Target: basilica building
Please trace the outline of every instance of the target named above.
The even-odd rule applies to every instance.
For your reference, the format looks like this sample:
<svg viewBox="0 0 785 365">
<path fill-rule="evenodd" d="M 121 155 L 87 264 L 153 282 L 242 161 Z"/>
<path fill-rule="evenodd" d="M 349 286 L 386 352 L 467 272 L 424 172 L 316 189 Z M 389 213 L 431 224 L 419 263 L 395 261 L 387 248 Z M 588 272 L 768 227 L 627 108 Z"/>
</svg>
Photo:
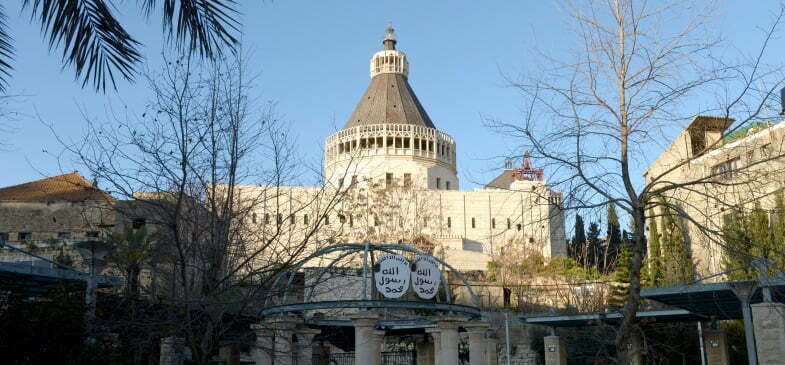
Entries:
<svg viewBox="0 0 785 365">
<path fill-rule="evenodd" d="M 461 271 L 487 270 L 487 264 L 495 256 L 522 252 L 548 258 L 567 253 L 561 193 L 548 188 L 541 169 L 536 169 L 526 155 L 520 168 L 513 168 L 511 164 L 495 179 L 483 187 L 472 190 L 461 190 L 457 167 L 457 142 L 431 119 L 409 83 L 410 64 L 406 54 L 398 49 L 393 29 L 389 27 L 382 42 L 383 49 L 373 54 L 370 61 L 370 84 L 342 129 L 327 137 L 324 146 L 324 186 L 240 187 L 247 196 L 261 196 L 251 223 L 260 234 L 279 237 L 282 230 L 295 237 L 300 232 L 312 232 L 313 225 L 320 225 L 312 242 L 381 243 L 402 243 L 415 246 L 443 258 Z"/>
</svg>

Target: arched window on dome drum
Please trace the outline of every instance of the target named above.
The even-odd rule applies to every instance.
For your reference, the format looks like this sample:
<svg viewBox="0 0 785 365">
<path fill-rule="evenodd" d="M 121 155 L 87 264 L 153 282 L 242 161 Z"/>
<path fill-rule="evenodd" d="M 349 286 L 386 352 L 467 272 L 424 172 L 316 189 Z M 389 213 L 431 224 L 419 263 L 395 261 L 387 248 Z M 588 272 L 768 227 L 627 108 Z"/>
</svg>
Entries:
<svg viewBox="0 0 785 365">
<path fill-rule="evenodd" d="M 447 217 L 447 227 L 450 228 L 451 228 L 451 217 Z"/>
</svg>

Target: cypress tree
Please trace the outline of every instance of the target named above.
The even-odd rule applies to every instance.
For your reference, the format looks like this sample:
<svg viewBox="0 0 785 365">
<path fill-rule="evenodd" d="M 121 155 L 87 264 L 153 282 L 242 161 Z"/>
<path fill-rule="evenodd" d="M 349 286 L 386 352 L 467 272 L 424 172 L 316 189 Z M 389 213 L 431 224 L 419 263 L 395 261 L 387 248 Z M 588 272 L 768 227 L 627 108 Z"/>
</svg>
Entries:
<svg viewBox="0 0 785 365">
<path fill-rule="evenodd" d="M 692 261 L 684 237 L 681 226 L 681 218 L 674 209 L 668 207 L 664 209 L 663 220 L 663 231 L 660 237 L 662 255 L 663 279 L 663 283 L 667 285 L 672 285 L 684 283 L 694 279 Z"/>
<path fill-rule="evenodd" d="M 647 259 L 648 269 L 648 286 L 657 287 L 661 285 L 663 277 L 662 266 L 662 256 L 660 240 L 660 235 L 658 229 L 656 217 L 651 219 L 649 234 L 649 250 Z"/>
<path fill-rule="evenodd" d="M 616 212 L 614 203 L 609 203 L 607 209 L 607 239 L 608 239 L 603 258 L 602 267 L 602 272 L 609 272 L 613 269 L 612 265 L 617 261 L 617 256 L 619 252 L 621 244 L 621 234 L 618 216 Z"/>
<path fill-rule="evenodd" d="M 613 309 L 618 309 L 622 307 L 626 301 L 629 294 L 630 277 L 631 247 L 630 243 L 625 237 L 620 246 L 614 273 L 613 280 L 610 290 L 608 300 L 609 307 Z"/>
<path fill-rule="evenodd" d="M 778 249 L 772 251 L 770 258 L 773 262 L 776 268 L 785 269 L 785 253 L 783 253 L 785 245 L 785 195 L 782 188 L 775 195 L 775 205 L 772 220 L 772 233 L 773 239 L 772 246 Z"/>
<path fill-rule="evenodd" d="M 741 211 L 733 211 L 723 217 L 723 236 L 725 245 L 724 250 L 724 255 L 722 261 L 725 270 L 734 270 L 728 274 L 728 280 L 745 280 L 752 279 L 757 277 L 754 268 L 750 267 L 752 259 L 751 252 L 751 238 L 749 236 L 747 227 L 749 220 Z"/>
<path fill-rule="evenodd" d="M 569 256 L 577 261 L 584 261 L 583 263 L 585 266 L 587 260 L 586 243 L 586 237 L 584 225 L 584 222 L 581 216 L 576 214 L 575 221 L 574 232 L 574 236 L 572 240 L 571 248 Z"/>
<path fill-rule="evenodd" d="M 591 222 L 588 229 L 587 240 L 587 260 L 590 266 L 597 268 L 599 272 L 600 255 L 602 251 L 601 242 L 599 237 L 600 235 L 600 230 L 599 225 L 595 222 Z"/>
</svg>

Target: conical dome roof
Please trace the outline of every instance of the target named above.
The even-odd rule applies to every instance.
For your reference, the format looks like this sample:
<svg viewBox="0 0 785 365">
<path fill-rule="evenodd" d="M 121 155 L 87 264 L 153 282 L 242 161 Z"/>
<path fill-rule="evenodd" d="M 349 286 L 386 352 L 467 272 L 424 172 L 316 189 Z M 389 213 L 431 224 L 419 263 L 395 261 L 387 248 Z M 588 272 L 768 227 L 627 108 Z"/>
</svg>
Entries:
<svg viewBox="0 0 785 365">
<path fill-rule="evenodd" d="M 395 49 L 396 42 L 394 37 L 392 28 L 388 26 L 386 36 L 383 41 L 384 49 L 373 56 L 371 60 L 371 83 L 345 125 L 344 129 L 365 125 L 380 124 L 408 124 L 436 128 L 419 101 L 408 82 L 408 62 L 404 53 Z"/>
</svg>

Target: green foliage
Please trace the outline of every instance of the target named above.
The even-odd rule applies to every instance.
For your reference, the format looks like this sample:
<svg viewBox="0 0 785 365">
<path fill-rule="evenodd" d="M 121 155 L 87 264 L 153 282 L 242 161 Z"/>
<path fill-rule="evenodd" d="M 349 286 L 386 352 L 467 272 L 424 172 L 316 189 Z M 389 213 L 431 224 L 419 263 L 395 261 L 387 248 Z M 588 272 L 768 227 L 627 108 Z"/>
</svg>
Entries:
<svg viewBox="0 0 785 365">
<path fill-rule="evenodd" d="M 63 265 L 67 267 L 73 267 L 74 263 L 74 261 L 72 257 L 65 252 L 65 244 L 62 244 L 60 247 L 59 253 L 53 257 L 53 260 L 57 263 Z"/>
<path fill-rule="evenodd" d="M 609 272 L 613 270 L 613 265 L 617 260 L 617 256 L 620 250 L 622 241 L 620 225 L 617 213 L 614 204 L 610 203 L 607 208 L 607 235 L 608 241 L 603 266 L 601 269 L 605 272 Z"/>
<path fill-rule="evenodd" d="M 647 286 L 652 287 L 657 287 L 661 286 L 663 281 L 662 258 L 660 236 L 656 219 L 652 219 L 649 228 L 649 252 L 646 259 L 648 268 L 647 282 Z"/>
<path fill-rule="evenodd" d="M 43 295 L 42 300 L 29 300 L 23 297 L 11 296 L 0 299 L 0 353 L 3 357 L 3 364 L 118 364 L 122 363 L 117 357 L 117 352 L 99 342 L 87 346 L 84 325 L 84 292 L 57 288 Z"/>
<path fill-rule="evenodd" d="M 662 218 L 663 226 L 663 230 L 660 238 L 662 253 L 663 281 L 663 285 L 676 285 L 694 280 L 694 270 L 691 256 L 682 229 L 681 218 L 674 209 L 669 207 L 662 209 L 664 210 Z"/>
<path fill-rule="evenodd" d="M 117 267 L 122 271 L 126 281 L 126 295 L 137 295 L 139 290 L 139 278 L 142 268 L 145 264 L 149 263 L 153 256 L 153 241 L 147 233 L 146 228 L 134 229 L 127 225 L 122 232 L 113 232 L 108 238 L 108 243 L 112 246 L 113 250 L 111 254 L 107 256 L 107 261 Z"/>
<path fill-rule="evenodd" d="M 579 215 L 576 214 L 575 220 L 574 231 L 574 235 L 569 248 L 568 256 L 577 259 L 583 254 L 583 249 L 586 244 L 586 237 L 583 218 Z"/>
<path fill-rule="evenodd" d="M 596 267 L 600 260 L 601 253 L 602 251 L 600 237 L 600 230 L 599 226 L 596 222 L 592 222 L 589 226 L 588 230 L 587 239 L 587 260 L 590 266 Z"/>
<path fill-rule="evenodd" d="M 767 122 L 753 122 L 748 125 L 738 129 L 722 138 L 726 143 L 731 142 L 740 138 L 747 136 L 750 131 L 756 131 L 764 129 L 770 126 Z"/>
<path fill-rule="evenodd" d="M 139 49 L 142 44 L 129 34 L 115 12 L 120 1 L 103 0 L 81 1 L 49 0 L 23 0 L 21 7 L 23 11 L 29 11 L 31 20 L 39 25 L 51 49 L 60 48 L 64 66 L 73 66 L 77 79 L 82 79 L 82 86 L 92 83 L 96 90 L 105 90 L 107 86 L 114 87 L 117 77 L 132 80 L 137 67 L 144 59 Z M 214 59 L 223 54 L 222 49 L 234 47 L 238 41 L 236 34 L 239 30 L 238 11 L 234 2 L 217 0 L 197 1 L 192 0 L 170 1 L 145 0 L 138 2 L 139 9 L 147 19 L 153 14 L 162 14 L 163 33 L 167 40 L 174 42 L 178 49 Z M 14 52 L 12 32 L 7 25 L 6 8 L 0 5 L 0 92 L 5 90 Z"/>
<path fill-rule="evenodd" d="M 731 320 L 729 321 L 722 321 L 720 324 L 720 328 L 725 331 L 729 355 L 730 364 L 747 364 L 747 353 L 746 340 L 743 321 L 741 320 Z"/>
<path fill-rule="evenodd" d="M 615 271 L 613 277 L 613 283 L 611 286 L 608 299 L 608 303 L 611 308 L 622 308 L 629 294 L 630 276 L 630 266 L 632 255 L 631 244 L 628 240 L 624 240 L 618 255 Z"/>
<path fill-rule="evenodd" d="M 740 209 L 731 212 L 723 217 L 723 236 L 725 244 L 725 252 L 722 262 L 725 270 L 732 271 L 728 275 L 729 280 L 745 280 L 758 278 L 757 268 L 752 266 L 754 259 L 763 257 L 773 262 L 772 270 L 781 270 L 785 264 L 785 256 L 781 247 L 785 234 L 785 204 L 782 189 L 775 194 L 775 206 L 771 216 L 761 206 L 760 202 L 755 202 L 751 211 L 745 212 Z"/>
<path fill-rule="evenodd" d="M 542 256 L 538 255 L 532 255 L 522 259 L 520 263 L 514 267 L 510 268 L 491 260 L 487 265 L 489 271 L 488 278 L 493 281 L 500 277 L 500 271 L 505 269 L 519 274 L 526 275 L 548 276 L 553 277 L 558 276 L 570 280 L 594 280 L 601 276 L 599 272 L 593 268 L 586 268 L 572 258 L 561 256 L 553 257 L 547 264 Z"/>
</svg>

